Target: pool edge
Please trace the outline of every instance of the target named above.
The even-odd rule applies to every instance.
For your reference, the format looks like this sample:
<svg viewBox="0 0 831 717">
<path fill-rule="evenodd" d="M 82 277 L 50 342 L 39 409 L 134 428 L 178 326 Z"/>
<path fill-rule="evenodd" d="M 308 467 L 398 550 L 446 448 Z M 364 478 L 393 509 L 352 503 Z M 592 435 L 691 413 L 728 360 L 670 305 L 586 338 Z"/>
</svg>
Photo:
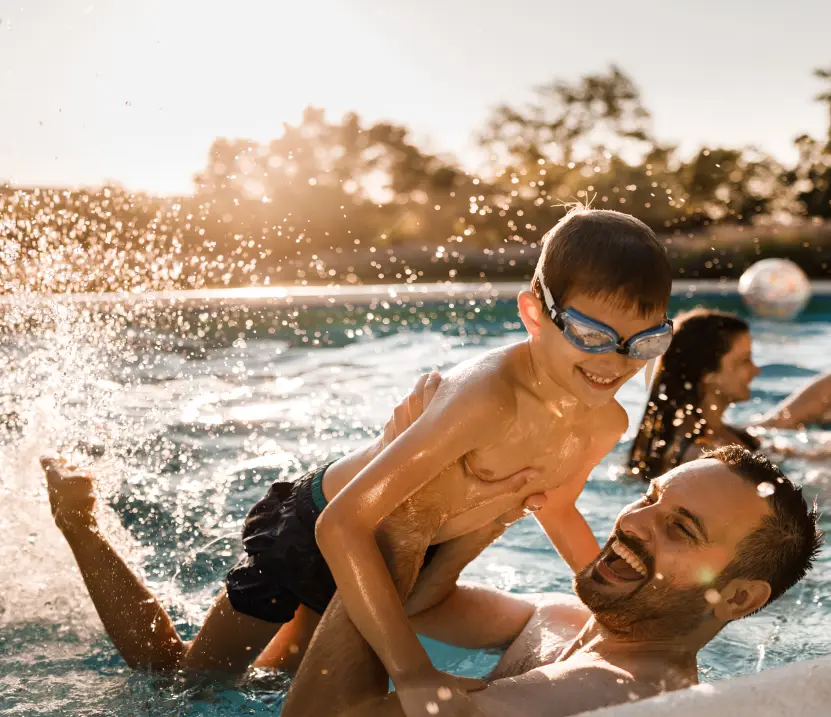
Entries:
<svg viewBox="0 0 831 717">
<path fill-rule="evenodd" d="M 586 717 L 664 717 L 669 714 L 675 717 L 700 717 L 705 714 L 735 717 L 817 717 L 831 715 L 831 657 L 824 657 L 765 670 L 754 674 L 699 685 L 690 688 L 627 704 L 581 713 Z"/>
</svg>

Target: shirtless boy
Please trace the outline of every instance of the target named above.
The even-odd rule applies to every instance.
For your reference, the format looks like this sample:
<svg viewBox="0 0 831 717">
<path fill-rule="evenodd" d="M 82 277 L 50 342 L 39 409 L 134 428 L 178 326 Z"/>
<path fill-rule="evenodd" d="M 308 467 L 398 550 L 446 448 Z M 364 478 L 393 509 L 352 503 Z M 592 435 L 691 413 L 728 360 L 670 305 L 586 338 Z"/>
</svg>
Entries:
<svg viewBox="0 0 831 717">
<path fill-rule="evenodd" d="M 490 352 L 449 372 L 428 410 L 406 431 L 381 451 L 361 451 L 313 472 L 294 484 L 277 483 L 250 513 L 243 536 L 247 556 L 229 573 L 226 592 L 220 595 L 196 640 L 176 657 L 176 667 L 242 670 L 284 625 L 289 634 L 308 633 L 334 596 L 336 582 L 339 595 L 328 610 L 344 610 L 383 664 L 366 679 L 394 681 L 405 715 L 422 714 L 423 702 L 408 703 L 409 686 L 464 691 L 465 682 L 435 670 L 409 622 L 402 601 L 410 595 L 422 568 L 425 572 L 449 550 L 460 570 L 497 536 L 492 526 L 499 516 L 520 509 L 529 496 L 542 493 L 547 497 L 537 519 L 571 569 L 578 571 L 598 556 L 599 545 L 574 505 L 592 468 L 617 442 L 627 426 L 626 412 L 614 399 L 615 392 L 649 360 L 664 352 L 672 336 L 665 312 L 672 282 L 666 255 L 651 231 L 637 219 L 616 212 L 584 210 L 570 213 L 547 236 L 531 291 L 519 294 L 519 313 L 529 336 L 525 341 Z M 445 597 L 440 590 L 424 596 L 421 611 Z M 493 490 L 488 486 L 519 473 L 508 488 Z"/>
</svg>

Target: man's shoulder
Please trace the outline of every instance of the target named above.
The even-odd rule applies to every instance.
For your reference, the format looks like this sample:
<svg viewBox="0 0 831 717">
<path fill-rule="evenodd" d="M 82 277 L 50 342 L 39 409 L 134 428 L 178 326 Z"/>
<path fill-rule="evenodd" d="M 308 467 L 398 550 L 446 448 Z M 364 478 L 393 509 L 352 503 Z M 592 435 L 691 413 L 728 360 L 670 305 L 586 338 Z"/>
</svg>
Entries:
<svg viewBox="0 0 831 717">
<path fill-rule="evenodd" d="M 563 717 L 605 707 L 642 699 L 654 695 L 656 691 L 651 685 L 638 681 L 626 670 L 599 659 L 582 656 L 575 657 L 539 667 L 517 677 L 496 681 L 487 691 L 494 708 L 501 702 L 506 706 L 521 703 L 523 714 L 528 716 Z"/>
<path fill-rule="evenodd" d="M 628 671 L 603 660 L 580 656 L 576 656 L 559 662 L 540 667 L 534 672 L 541 672 L 562 697 L 568 699 L 574 707 L 582 711 L 645 698 L 656 693 L 651 685 L 639 681 Z"/>
</svg>

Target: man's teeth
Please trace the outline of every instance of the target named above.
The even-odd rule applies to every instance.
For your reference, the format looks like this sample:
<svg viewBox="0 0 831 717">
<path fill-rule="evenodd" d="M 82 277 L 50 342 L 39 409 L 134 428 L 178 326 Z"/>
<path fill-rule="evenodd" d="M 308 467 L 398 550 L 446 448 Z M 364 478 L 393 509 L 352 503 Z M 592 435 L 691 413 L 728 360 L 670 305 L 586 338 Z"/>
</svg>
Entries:
<svg viewBox="0 0 831 717">
<path fill-rule="evenodd" d="M 594 382 L 605 385 L 610 384 L 616 381 L 618 377 L 607 378 L 592 373 L 586 370 L 581 368 L 583 372 L 588 378 Z"/>
<path fill-rule="evenodd" d="M 626 561 L 629 565 L 644 577 L 648 577 L 648 572 L 646 567 L 642 561 L 636 556 L 629 549 L 622 545 L 619 541 L 615 540 L 611 547 L 612 551 L 616 553 L 620 557 Z"/>
</svg>

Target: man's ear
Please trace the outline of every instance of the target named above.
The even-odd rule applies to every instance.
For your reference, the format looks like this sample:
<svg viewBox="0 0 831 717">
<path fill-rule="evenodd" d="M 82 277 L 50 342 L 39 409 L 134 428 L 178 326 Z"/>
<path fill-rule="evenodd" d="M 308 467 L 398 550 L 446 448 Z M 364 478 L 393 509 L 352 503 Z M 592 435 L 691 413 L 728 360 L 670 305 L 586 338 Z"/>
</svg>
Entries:
<svg viewBox="0 0 831 717">
<path fill-rule="evenodd" d="M 520 317 L 528 333 L 533 337 L 537 338 L 540 333 L 540 326 L 544 310 L 541 301 L 530 290 L 523 290 L 518 296 L 518 305 Z"/>
<path fill-rule="evenodd" d="M 756 611 L 766 604 L 771 594 L 771 587 L 766 581 L 737 579 L 732 581 L 719 592 L 719 599 L 714 608 L 714 614 L 717 619 L 726 622 L 742 618 Z"/>
</svg>

